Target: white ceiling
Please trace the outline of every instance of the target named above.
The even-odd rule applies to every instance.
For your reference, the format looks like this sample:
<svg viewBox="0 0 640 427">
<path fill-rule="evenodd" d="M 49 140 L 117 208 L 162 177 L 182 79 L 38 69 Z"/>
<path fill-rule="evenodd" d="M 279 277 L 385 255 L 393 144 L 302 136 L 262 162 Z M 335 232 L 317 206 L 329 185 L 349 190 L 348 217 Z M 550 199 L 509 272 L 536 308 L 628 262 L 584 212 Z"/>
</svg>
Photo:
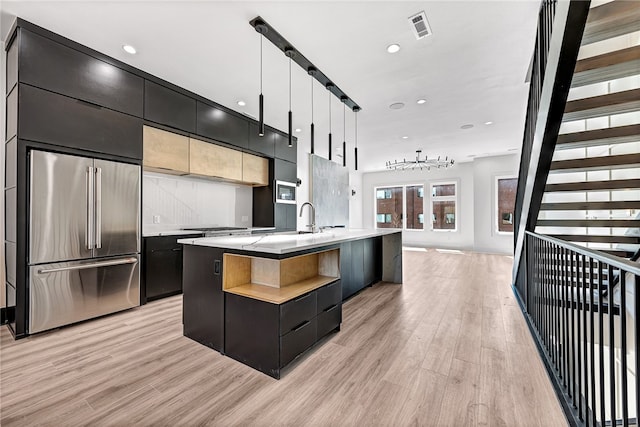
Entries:
<svg viewBox="0 0 640 427">
<path fill-rule="evenodd" d="M 416 148 L 431 156 L 448 156 L 459 162 L 470 161 L 472 156 L 503 154 L 517 150 L 521 144 L 528 86 L 524 81 L 532 52 L 539 1 L 366 1 L 210 2 L 144 1 L 131 2 L 99 1 L 5 1 L 1 3 L 1 21 L 3 38 L 14 17 L 18 16 L 236 110 L 256 116 L 259 90 L 259 35 L 247 22 L 259 14 L 363 108 L 358 117 L 359 167 L 361 171 L 382 170 L 386 160 L 414 157 Z M 275 127 L 286 131 L 288 104 L 288 59 L 266 40 L 264 46 L 264 75 L 265 121 Z M 294 126 L 304 129 L 298 136 L 300 150 L 309 151 L 309 125 L 311 120 L 310 77 L 294 63 L 293 70 L 293 104 Z M 316 153 L 327 156 L 328 110 L 328 92 L 316 82 L 315 95 Z M 422 10 L 426 13 L 434 35 L 416 41 L 406 18 Z M 341 145 L 343 134 L 342 104 L 332 96 L 334 146 Z M 353 113 L 346 111 L 347 160 L 351 166 L 353 159 L 354 131 Z M 135 56 L 128 55 L 120 47 L 129 43 L 139 50 Z M 392 43 L 401 44 L 400 53 L 388 54 L 385 47 Z M 391 111 L 389 104 L 404 101 L 405 109 Z M 460 129 L 463 124 L 474 124 L 471 130 Z M 246 107 L 236 105 L 237 100 L 246 100 Z M 428 101 L 422 105 L 415 104 L 420 97 Z"/>
</svg>

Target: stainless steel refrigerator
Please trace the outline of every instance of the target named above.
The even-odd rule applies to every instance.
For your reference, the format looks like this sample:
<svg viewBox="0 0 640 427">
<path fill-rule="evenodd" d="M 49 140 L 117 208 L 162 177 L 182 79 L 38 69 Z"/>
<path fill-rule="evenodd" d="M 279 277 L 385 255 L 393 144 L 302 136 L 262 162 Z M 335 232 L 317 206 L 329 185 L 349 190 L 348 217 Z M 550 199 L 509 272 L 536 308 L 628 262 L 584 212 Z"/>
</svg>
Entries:
<svg viewBox="0 0 640 427">
<path fill-rule="evenodd" d="M 140 268 L 140 187 L 141 171 L 138 165 L 32 150 L 30 155 L 29 282 L 29 332 L 34 333 L 133 307 L 140 304 Z"/>
</svg>

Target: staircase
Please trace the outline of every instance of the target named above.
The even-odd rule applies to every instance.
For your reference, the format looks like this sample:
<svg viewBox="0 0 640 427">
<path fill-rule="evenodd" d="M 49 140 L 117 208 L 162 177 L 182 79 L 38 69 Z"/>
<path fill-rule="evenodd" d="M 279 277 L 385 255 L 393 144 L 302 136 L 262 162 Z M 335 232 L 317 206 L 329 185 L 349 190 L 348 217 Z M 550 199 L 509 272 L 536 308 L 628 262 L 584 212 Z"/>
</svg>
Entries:
<svg viewBox="0 0 640 427">
<path fill-rule="evenodd" d="M 640 1 L 617 1 L 592 6 L 589 12 L 560 129 L 535 228 L 536 233 L 547 235 L 628 259 L 640 250 Z"/>
</svg>

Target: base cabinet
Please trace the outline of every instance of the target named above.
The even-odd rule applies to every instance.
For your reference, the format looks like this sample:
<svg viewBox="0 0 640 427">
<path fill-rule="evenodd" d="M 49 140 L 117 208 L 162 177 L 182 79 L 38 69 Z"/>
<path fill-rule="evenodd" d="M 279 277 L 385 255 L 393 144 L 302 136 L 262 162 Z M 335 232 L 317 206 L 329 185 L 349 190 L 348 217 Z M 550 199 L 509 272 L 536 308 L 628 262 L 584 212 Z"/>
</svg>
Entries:
<svg viewBox="0 0 640 427">
<path fill-rule="evenodd" d="M 225 354 L 275 378 L 280 378 L 280 370 L 312 346 L 321 338 L 335 330 L 339 330 L 342 318 L 342 297 L 341 280 L 336 281 L 280 305 L 230 293 L 225 293 Z"/>
<path fill-rule="evenodd" d="M 141 300 L 142 304 L 150 301 L 169 296 L 178 294 L 182 292 L 183 253 L 183 245 L 177 243 L 177 240 L 183 238 L 195 238 L 202 237 L 201 233 L 191 235 L 169 236 L 161 236 L 145 237 L 143 240 L 143 282 Z"/>
<path fill-rule="evenodd" d="M 225 311 L 224 296 L 222 289 L 223 257 L 224 249 L 185 245 L 183 252 L 183 331 L 184 335 L 206 346 L 224 353 L 224 315 Z"/>
</svg>

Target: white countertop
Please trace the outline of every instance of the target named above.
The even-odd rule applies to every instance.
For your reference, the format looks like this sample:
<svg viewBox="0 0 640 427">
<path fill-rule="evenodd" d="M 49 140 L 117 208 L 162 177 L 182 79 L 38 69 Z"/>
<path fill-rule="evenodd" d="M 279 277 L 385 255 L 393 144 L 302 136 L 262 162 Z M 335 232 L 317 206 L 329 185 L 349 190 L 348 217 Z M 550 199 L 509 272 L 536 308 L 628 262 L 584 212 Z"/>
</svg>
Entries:
<svg viewBox="0 0 640 427">
<path fill-rule="evenodd" d="M 144 230 L 142 234 L 143 237 L 173 236 L 205 233 L 205 231 L 194 230 L 172 229 L 166 230 Z M 254 227 L 252 228 L 233 230 L 235 232 L 251 232 L 264 231 L 275 230 L 275 227 Z M 220 231 L 220 233 L 228 233 L 232 231 Z"/>
<path fill-rule="evenodd" d="M 202 246 L 276 254 L 283 254 L 321 247 L 345 241 L 362 239 L 401 232 L 397 230 L 369 229 L 329 229 L 321 233 L 309 234 L 280 233 L 245 236 L 229 236 L 179 239 L 178 243 Z"/>
</svg>

